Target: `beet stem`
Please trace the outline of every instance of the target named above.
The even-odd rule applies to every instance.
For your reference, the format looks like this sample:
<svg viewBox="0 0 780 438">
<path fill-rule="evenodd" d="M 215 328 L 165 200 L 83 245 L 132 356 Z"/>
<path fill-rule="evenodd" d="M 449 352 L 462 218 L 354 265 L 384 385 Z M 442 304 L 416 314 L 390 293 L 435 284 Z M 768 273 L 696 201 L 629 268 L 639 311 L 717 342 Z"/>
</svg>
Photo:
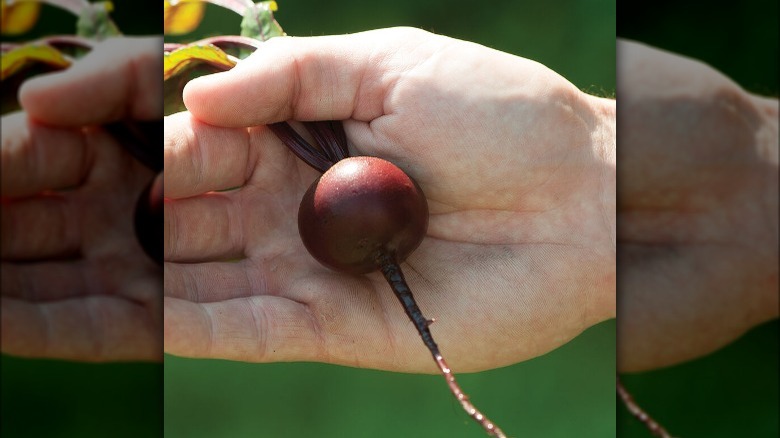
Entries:
<svg viewBox="0 0 780 438">
<path fill-rule="evenodd" d="M 340 149 L 342 157 L 350 157 L 348 146 L 346 134 L 342 123 L 338 121 L 332 121 L 330 123 L 336 138 L 336 143 Z"/>
<path fill-rule="evenodd" d="M 293 153 L 310 166 L 324 174 L 335 162 L 331 160 L 321 151 L 315 148 L 311 145 L 286 122 L 271 123 L 268 126 L 274 133 Z"/>
<path fill-rule="evenodd" d="M 616 384 L 617 392 L 631 414 L 637 419 L 644 424 L 647 429 L 655 436 L 662 438 L 673 438 L 666 430 L 643 409 L 637 404 L 631 395 L 621 383 L 619 376 L 617 376 Z"/>
<path fill-rule="evenodd" d="M 303 122 L 304 126 L 314 138 L 316 142 L 322 149 L 328 158 L 335 163 L 347 157 L 344 153 L 344 147 L 338 142 L 340 141 L 334 129 L 333 125 L 341 124 L 336 121 L 332 122 L 326 121 L 316 121 L 314 122 Z"/>
<path fill-rule="evenodd" d="M 122 120 L 104 125 L 104 127 L 134 158 L 157 173 L 163 171 L 163 154 L 161 153 L 157 144 L 158 139 L 162 137 L 163 121 L 136 121 Z"/>
<path fill-rule="evenodd" d="M 403 306 L 408 317 L 412 321 L 426 346 L 430 351 L 441 373 L 447 381 L 450 391 L 459 402 L 468 415 L 481 425 L 488 435 L 500 438 L 507 438 L 502 430 L 477 409 L 469 400 L 457 383 L 453 374 L 440 352 L 428 327 L 432 321 L 425 318 L 416 303 L 399 265 L 390 254 L 381 254 L 378 258 L 378 264 L 384 276 Z"/>
</svg>

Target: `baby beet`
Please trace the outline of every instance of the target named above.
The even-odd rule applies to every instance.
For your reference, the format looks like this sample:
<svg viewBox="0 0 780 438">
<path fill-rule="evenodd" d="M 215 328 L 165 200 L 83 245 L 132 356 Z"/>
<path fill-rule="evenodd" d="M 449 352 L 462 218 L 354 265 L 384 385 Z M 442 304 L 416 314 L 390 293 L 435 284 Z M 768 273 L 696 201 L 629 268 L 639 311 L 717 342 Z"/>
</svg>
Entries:
<svg viewBox="0 0 780 438">
<path fill-rule="evenodd" d="M 307 250 L 322 264 L 338 271 L 356 274 L 362 274 L 376 271 L 380 266 L 380 255 L 391 255 L 396 262 L 401 263 L 420 244 L 427 230 L 428 218 L 427 202 L 419 186 L 407 175 L 392 163 L 379 158 L 362 156 L 346 158 L 337 162 L 312 184 L 301 201 L 298 218 L 300 236 Z"/>
</svg>

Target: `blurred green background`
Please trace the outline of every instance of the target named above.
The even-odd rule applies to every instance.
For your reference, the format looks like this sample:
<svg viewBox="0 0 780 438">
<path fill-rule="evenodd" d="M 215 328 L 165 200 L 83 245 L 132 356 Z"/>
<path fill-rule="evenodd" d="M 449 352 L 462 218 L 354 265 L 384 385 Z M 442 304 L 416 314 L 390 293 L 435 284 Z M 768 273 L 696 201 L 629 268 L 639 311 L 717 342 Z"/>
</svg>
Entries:
<svg viewBox="0 0 780 438">
<path fill-rule="evenodd" d="M 779 326 L 776 320 L 753 330 L 733 344 L 708 357 L 670 368 L 651 372 L 624 376 L 623 382 L 639 402 L 675 436 L 690 438 L 748 437 L 765 438 L 780 436 L 778 413 L 778 387 Z M 654 46 L 702 60 L 721 71 L 751 92 L 777 97 L 778 90 L 778 2 L 774 0 L 754 0 L 743 2 L 684 2 L 659 0 L 649 3 L 637 3 L 631 8 L 622 8 L 617 21 L 618 36 L 644 42 Z M 618 418 L 618 435 L 622 437 L 650 437 L 648 433 L 620 407 Z M 620 123 L 620 106 L 618 97 L 618 123 Z M 620 166 L 620 146 L 616 157 Z"/>
<path fill-rule="evenodd" d="M 306 363 L 256 364 L 166 357 L 164 375 L 165 397 L 165 435 L 172 437 L 263 437 L 294 436 L 339 437 L 484 437 L 477 425 L 465 415 L 449 393 L 442 376 L 411 375 Z M 486 2 L 425 0 L 382 2 L 347 0 L 334 2 L 278 0 L 277 19 L 289 35 L 304 36 L 347 33 L 400 25 L 413 26 L 478 43 L 539 61 L 563 75 L 583 90 L 602 95 L 613 95 L 615 86 L 615 0 L 532 2 L 500 1 Z M 466 393 L 511 436 L 566 437 L 615 437 L 615 323 L 610 321 L 594 327 L 565 346 L 542 357 L 499 370 L 457 376 Z M 209 5 L 207 19 L 196 33 L 167 41 L 181 41 L 223 33 L 239 33 L 240 16 Z"/>
</svg>

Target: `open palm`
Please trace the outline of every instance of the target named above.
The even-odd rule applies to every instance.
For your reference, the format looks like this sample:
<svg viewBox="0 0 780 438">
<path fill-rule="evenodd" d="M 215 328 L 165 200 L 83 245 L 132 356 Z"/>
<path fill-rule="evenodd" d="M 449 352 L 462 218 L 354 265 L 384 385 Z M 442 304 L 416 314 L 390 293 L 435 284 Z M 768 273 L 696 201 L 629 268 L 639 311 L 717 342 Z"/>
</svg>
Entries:
<svg viewBox="0 0 780 438">
<path fill-rule="evenodd" d="M 190 112 L 166 118 L 166 183 L 165 350 L 174 354 L 256 361 L 309 360 L 402 371 L 434 371 L 427 351 L 380 273 L 352 277 L 323 268 L 304 249 L 297 232 L 297 204 L 318 173 L 298 160 L 263 124 L 283 120 L 344 119 L 352 154 L 380 156 L 397 164 L 419 182 L 428 199 L 431 214 L 427 237 L 402 266 L 423 313 L 438 320 L 430 329 L 454 369 L 472 371 L 505 365 L 540 355 L 564 343 L 594 323 L 614 315 L 614 166 L 608 165 L 606 103 L 583 94 L 559 76 L 539 64 L 466 43 L 402 28 L 351 36 L 277 42 L 267 46 L 233 71 L 192 84 L 184 95 Z M 262 80 L 275 86 L 234 95 L 228 91 L 255 81 L 263 66 L 297 64 L 298 76 L 282 68 Z M 349 51 L 365 51 L 383 62 L 352 65 L 337 73 L 328 68 L 350 57 Z M 289 106 L 269 107 L 267 102 L 287 102 L 273 90 L 307 89 L 314 82 L 321 84 Z M 289 61 L 297 49 L 299 60 L 318 52 L 314 77 L 307 77 L 307 64 Z M 462 75 L 467 70 L 479 77 L 473 66 L 495 70 L 482 84 Z M 393 54 L 408 48 L 417 50 L 413 58 Z M 218 106 L 205 104 L 217 95 L 226 96 Z M 473 85 L 469 93 L 459 91 L 466 82 Z"/>
</svg>

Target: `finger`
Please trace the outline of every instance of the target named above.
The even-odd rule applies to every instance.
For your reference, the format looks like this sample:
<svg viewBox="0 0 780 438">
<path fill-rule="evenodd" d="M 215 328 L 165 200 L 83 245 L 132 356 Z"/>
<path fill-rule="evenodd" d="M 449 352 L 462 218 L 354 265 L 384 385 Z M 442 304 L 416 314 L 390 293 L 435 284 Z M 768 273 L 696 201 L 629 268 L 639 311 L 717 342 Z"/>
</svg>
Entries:
<svg viewBox="0 0 780 438">
<path fill-rule="evenodd" d="M 162 39 L 158 37 L 135 38 L 124 37 L 107 40 L 97 45 L 91 52 L 64 71 L 31 79 L 23 84 L 19 96 L 22 107 L 35 119 L 50 125 L 71 127 L 107 123 L 126 118 L 141 120 L 159 119 L 163 115 L 162 100 Z"/>
<path fill-rule="evenodd" d="M 255 296 L 214 303 L 201 304 L 170 297 L 164 298 L 164 348 L 166 353 L 190 357 L 215 358 L 256 362 L 299 361 L 322 361 L 324 356 L 324 346 L 311 315 L 304 304 L 284 298 L 273 296 Z"/>
<path fill-rule="evenodd" d="M 17 263 L 1 263 L 0 268 L 0 283 L 3 297 L 20 299 L 28 302 L 49 301 L 82 296 L 89 294 L 89 288 L 87 277 L 83 272 L 84 267 L 81 261 L 70 261 L 66 262 Z"/>
<path fill-rule="evenodd" d="M 225 262 L 186 264 L 165 263 L 165 296 L 200 303 L 207 303 L 260 295 L 279 295 L 281 290 L 277 278 L 285 278 L 284 268 L 270 268 L 268 264 L 257 264 L 248 259 L 235 262 Z"/>
<path fill-rule="evenodd" d="M 255 132 L 248 133 L 247 129 L 227 129 L 215 127 L 198 122 L 189 113 L 183 112 L 165 118 L 164 166 L 165 170 L 165 198 L 181 198 L 200 194 L 215 190 L 222 190 L 242 186 L 247 181 L 256 165 L 260 151 L 255 142 L 249 140 Z"/>
<path fill-rule="evenodd" d="M 81 233 L 79 222 L 80 213 L 66 195 L 52 194 L 12 201 L 3 204 L 3 213 L 0 217 L 2 244 L 0 248 L 0 255 L 3 260 L 26 260 L 57 257 L 64 257 L 78 254 L 81 244 Z"/>
<path fill-rule="evenodd" d="M 2 118 L 2 138 L 0 184 L 3 197 L 27 196 L 46 190 L 55 190 L 77 186 L 82 182 L 90 170 L 93 159 L 92 150 L 82 131 L 75 129 L 63 129 L 47 127 L 28 120 L 24 113 L 16 113 Z"/>
<path fill-rule="evenodd" d="M 0 306 L 1 336 L 2 353 L 26 357 L 51 358 L 86 361 L 143 360 L 161 360 L 161 341 L 158 327 L 145 306 L 123 299 L 105 296 L 90 297 L 42 303 L 32 303 L 12 298 L 2 297 Z"/>
<path fill-rule="evenodd" d="M 3 297 L 15 298 L 29 302 L 39 302 L 61 300 L 92 295 L 107 295 L 120 293 L 128 299 L 137 302 L 154 302 L 159 295 L 161 270 L 140 256 L 132 259 L 103 257 L 98 260 L 81 259 L 75 260 L 61 260 L 30 263 L 20 263 L 4 262 L 0 265 L 1 287 Z"/>
<path fill-rule="evenodd" d="M 408 67 L 400 65 L 395 53 L 416 50 L 429 34 L 415 29 L 387 29 L 349 35 L 303 38 L 275 38 L 263 44 L 255 53 L 228 72 L 201 77 L 188 83 L 183 94 L 185 104 L 195 117 L 211 124 L 231 127 L 252 126 L 287 120 L 339 120 L 351 118 L 366 121 L 382 116 L 385 96 L 394 82 Z"/>
<path fill-rule="evenodd" d="M 243 257 L 246 239 L 244 235 L 246 228 L 243 222 L 241 209 L 235 205 L 230 193 L 210 193 L 199 197 L 176 200 L 167 200 L 164 205 L 164 257 L 165 261 L 188 262 L 199 262 L 213 260 L 227 260 Z"/>
</svg>

